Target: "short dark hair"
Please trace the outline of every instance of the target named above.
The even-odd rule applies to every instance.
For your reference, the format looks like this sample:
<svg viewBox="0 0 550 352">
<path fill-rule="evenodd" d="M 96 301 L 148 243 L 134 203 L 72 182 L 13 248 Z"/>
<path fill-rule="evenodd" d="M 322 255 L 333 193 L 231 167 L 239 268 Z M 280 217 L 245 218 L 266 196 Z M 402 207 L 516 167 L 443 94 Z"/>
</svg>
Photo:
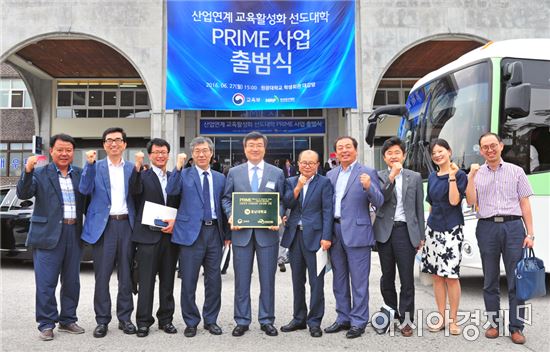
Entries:
<svg viewBox="0 0 550 352">
<path fill-rule="evenodd" d="M 492 132 L 487 132 L 483 134 L 482 134 L 479 139 L 478 141 L 478 145 L 481 145 L 481 141 L 484 137 L 493 136 L 497 139 L 500 144 L 502 141 L 501 137 L 497 134 Z"/>
<path fill-rule="evenodd" d="M 439 146 L 444 148 L 450 151 L 452 150 L 448 142 L 444 139 L 439 138 L 434 140 L 430 143 L 429 151 L 430 149 L 430 155 L 433 151 L 433 149 L 435 146 Z"/>
<path fill-rule="evenodd" d="M 57 140 L 60 140 L 64 142 L 68 142 L 72 144 L 74 150 L 75 147 L 76 149 L 76 143 L 73 137 L 67 134 L 61 133 L 60 134 L 56 134 L 51 137 L 50 140 L 50 148 L 53 148 Z"/>
<path fill-rule="evenodd" d="M 121 133 L 123 141 L 126 142 L 126 135 L 125 131 L 121 128 L 119 127 L 113 127 L 106 129 L 103 133 L 102 137 L 102 141 L 105 142 L 106 137 L 108 134 L 115 133 Z"/>
<path fill-rule="evenodd" d="M 247 142 L 250 140 L 264 139 L 263 140 L 265 145 L 263 146 L 267 148 L 268 141 L 267 137 L 260 132 L 256 131 L 252 131 L 245 136 L 243 140 L 243 147 L 245 147 Z"/>
<path fill-rule="evenodd" d="M 336 150 L 336 146 L 339 141 L 345 139 L 350 139 L 352 142 L 355 150 L 357 150 L 358 146 L 358 143 L 356 139 L 350 136 L 341 136 L 337 138 L 334 143 L 334 150 Z"/>
<path fill-rule="evenodd" d="M 163 147 L 163 146 L 167 147 L 168 152 L 170 152 L 170 144 L 165 140 L 161 138 L 154 138 L 148 142 L 146 146 L 148 154 L 151 154 L 153 145 L 157 146 L 158 147 Z"/>
<path fill-rule="evenodd" d="M 404 155 L 406 153 L 405 146 L 404 142 L 399 138 L 395 136 L 384 141 L 384 142 L 381 149 L 381 154 L 384 155 L 387 150 L 396 145 L 400 147 L 400 148 Z"/>
</svg>

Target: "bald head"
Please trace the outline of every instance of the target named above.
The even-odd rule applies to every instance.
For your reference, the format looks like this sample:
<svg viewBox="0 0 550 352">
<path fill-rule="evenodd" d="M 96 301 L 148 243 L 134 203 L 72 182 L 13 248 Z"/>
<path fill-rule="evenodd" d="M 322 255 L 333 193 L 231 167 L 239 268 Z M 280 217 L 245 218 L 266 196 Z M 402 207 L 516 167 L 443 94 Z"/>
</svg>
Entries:
<svg viewBox="0 0 550 352">
<path fill-rule="evenodd" d="M 312 150 L 303 150 L 299 155 L 299 170 L 302 175 L 308 178 L 316 174 L 318 169 L 319 163 L 319 158 L 318 153 Z"/>
</svg>

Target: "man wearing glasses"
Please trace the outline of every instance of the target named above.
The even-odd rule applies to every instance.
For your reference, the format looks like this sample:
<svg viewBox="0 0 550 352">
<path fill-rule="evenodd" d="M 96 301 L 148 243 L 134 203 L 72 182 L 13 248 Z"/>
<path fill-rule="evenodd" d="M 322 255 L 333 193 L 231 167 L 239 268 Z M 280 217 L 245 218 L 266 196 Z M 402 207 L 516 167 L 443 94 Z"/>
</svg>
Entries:
<svg viewBox="0 0 550 352">
<path fill-rule="evenodd" d="M 111 301 L 109 289 L 109 281 L 116 263 L 118 274 L 117 315 L 119 322 L 118 328 L 126 334 L 136 334 L 136 328 L 130 318 L 133 308 L 131 266 L 133 255 L 133 249 L 131 237 L 135 216 L 134 202 L 129 192 L 129 179 L 134 168 L 134 164 L 123 159 L 123 153 L 127 145 L 125 132 L 122 128 L 114 127 L 104 131 L 102 138 L 107 157 L 96 162 L 97 151 L 91 150 L 86 152 L 87 161 L 83 171 L 79 187 L 80 193 L 91 196 L 91 201 L 87 211 L 82 237 L 83 240 L 93 245 L 94 267 L 95 278 L 94 305 L 97 325 L 92 336 L 99 338 L 103 337 L 107 334 L 108 326 L 111 320 Z"/>
<path fill-rule="evenodd" d="M 507 281 L 509 302 L 509 328 L 512 341 L 516 344 L 524 344 L 526 340 L 522 331 L 524 327 L 525 309 L 520 307 L 526 303 L 516 298 L 515 277 L 515 270 L 517 262 L 522 258 L 522 247 L 532 248 L 534 244 L 534 237 L 531 208 L 529 198 L 533 192 L 523 169 L 513 164 L 504 162 L 501 157 L 504 145 L 501 139 L 497 134 L 489 132 L 482 135 L 479 140 L 480 152 L 486 161 L 484 165 L 472 164 L 468 178 L 468 183 L 466 191 L 466 198 L 469 205 L 477 204 L 479 220 L 477 224 L 476 233 L 481 258 L 484 277 L 483 289 L 485 306 L 491 326 L 485 332 L 486 337 L 492 339 L 499 337 L 503 329 L 504 316 L 499 317 L 500 305 L 499 281 L 500 275 L 500 261 L 501 253 L 505 268 Z"/>
<path fill-rule="evenodd" d="M 289 249 L 289 256 L 292 275 L 294 308 L 293 317 L 289 324 L 281 327 L 281 331 L 288 332 L 305 329 L 308 325 L 311 337 L 322 337 L 322 331 L 320 327 L 324 312 L 324 267 L 321 273 L 317 276 L 316 253 L 321 246 L 325 251 L 330 248 L 332 239 L 333 213 L 333 187 L 329 179 L 317 174 L 319 163 L 318 154 L 312 150 L 305 150 L 299 154 L 299 170 L 301 175 L 287 178 L 285 184 L 284 204 L 286 208 L 291 210 L 283 237 L 280 245 Z M 309 314 L 307 309 L 305 293 L 306 271 L 310 287 L 310 296 Z"/>
</svg>

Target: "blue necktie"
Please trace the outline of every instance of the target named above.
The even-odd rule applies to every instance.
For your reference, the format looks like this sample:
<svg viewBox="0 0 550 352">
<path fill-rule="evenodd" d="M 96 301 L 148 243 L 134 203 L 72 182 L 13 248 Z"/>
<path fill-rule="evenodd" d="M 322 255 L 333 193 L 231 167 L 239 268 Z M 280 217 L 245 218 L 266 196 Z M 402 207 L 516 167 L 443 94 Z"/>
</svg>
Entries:
<svg viewBox="0 0 550 352">
<path fill-rule="evenodd" d="M 253 168 L 254 171 L 252 177 L 251 184 L 251 188 L 253 192 L 258 192 L 259 186 L 259 180 L 257 172 L 258 168 L 259 167 L 255 166 Z"/>
<path fill-rule="evenodd" d="M 206 221 L 212 220 L 212 215 L 210 198 L 209 181 L 208 176 L 209 172 L 205 171 L 203 173 L 204 176 L 203 181 L 203 197 L 204 201 L 203 210 L 203 220 Z"/>
</svg>

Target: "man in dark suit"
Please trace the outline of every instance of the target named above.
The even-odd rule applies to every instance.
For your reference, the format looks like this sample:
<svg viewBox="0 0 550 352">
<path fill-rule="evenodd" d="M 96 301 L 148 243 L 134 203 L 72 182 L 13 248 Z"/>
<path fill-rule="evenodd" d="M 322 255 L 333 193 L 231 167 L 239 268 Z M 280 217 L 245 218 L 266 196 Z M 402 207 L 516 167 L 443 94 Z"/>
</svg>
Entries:
<svg viewBox="0 0 550 352">
<path fill-rule="evenodd" d="M 78 190 L 82 169 L 71 165 L 73 161 L 75 142 L 71 135 L 60 134 L 50 137 L 50 154 L 53 162 L 43 167 L 35 168 L 39 156 L 29 156 L 24 171 L 17 185 L 17 196 L 22 199 L 36 198 L 26 245 L 32 247 L 36 286 L 36 317 L 41 340 L 48 341 L 54 338 L 53 330 L 59 321 L 59 331 L 75 334 L 84 333 L 84 329 L 76 324 L 77 319 L 76 310 L 78 305 L 80 289 L 79 274 L 82 245 L 80 239 L 85 202 L 85 198 Z M 60 275 L 61 279 L 60 301 L 62 310 L 58 311 L 55 293 Z"/>
<path fill-rule="evenodd" d="M 283 167 L 282 166 L 285 178 L 287 178 L 295 176 L 297 174 L 296 172 L 296 168 L 294 167 L 289 159 L 285 159 L 285 163 Z"/>
<path fill-rule="evenodd" d="M 210 165 L 214 147 L 213 142 L 207 137 L 195 137 L 190 144 L 194 163 L 192 167 L 183 169 L 186 157 L 185 153 L 178 155 L 176 168 L 169 178 L 166 190 L 168 195 L 181 197 L 175 224 L 172 242 L 180 245 L 180 253 L 179 258 L 182 281 L 181 288 L 181 306 L 183 318 L 187 326 L 184 331 L 185 337 L 194 337 L 197 332 L 197 327 L 201 320 L 200 313 L 195 301 L 195 296 L 200 267 L 204 266 L 205 286 L 205 299 L 203 307 L 203 316 L 204 328 L 214 335 L 222 335 L 222 330 L 217 324 L 217 320 L 221 306 L 221 273 L 220 268 L 225 237 L 223 214 L 221 204 L 225 183 L 225 176 L 217 171 L 211 170 Z"/>
<path fill-rule="evenodd" d="M 325 329 L 325 333 L 334 333 L 343 330 L 349 330 L 346 335 L 349 338 L 356 338 L 361 336 L 369 319 L 369 300 L 368 279 L 370 271 L 371 250 L 375 243 L 370 216 L 370 205 L 377 207 L 383 205 L 383 196 L 380 189 L 376 171 L 357 162 L 357 142 L 353 137 L 346 136 L 337 138 L 334 146 L 341 165 L 332 170 L 327 175 L 335 189 L 334 206 L 334 229 L 333 242 L 330 250 L 333 273 L 333 289 L 336 300 L 337 320 L 332 325 Z"/>
<path fill-rule="evenodd" d="M 150 326 L 155 322 L 152 316 L 155 280 L 158 273 L 159 279 L 159 308 L 156 314 L 160 329 L 169 334 L 176 334 L 177 330 L 172 323 L 175 306 L 173 294 L 176 264 L 178 257 L 178 247 L 171 243 L 171 235 L 175 219 L 163 219 L 168 224 L 163 227 L 155 227 L 141 224 L 145 201 L 177 208 L 179 204 L 179 197 L 167 196 L 166 189 L 168 178 L 170 173 L 165 170 L 169 158 L 170 146 L 164 139 L 154 138 L 147 145 L 147 150 L 151 166 L 148 170 L 143 170 L 143 152 L 136 153 L 135 170 L 130 179 L 130 189 L 135 201 L 137 211 L 132 238 L 137 247 L 135 258 L 138 269 L 138 299 L 136 311 L 137 337 L 144 337 L 148 335 Z"/>
<path fill-rule="evenodd" d="M 422 177 L 419 173 L 403 168 L 402 164 L 405 159 L 405 145 L 398 137 L 392 137 L 385 141 L 382 147 L 383 158 L 387 165 L 387 169 L 377 172 L 382 183 L 381 187 L 384 198 L 384 204 L 377 209 L 374 230 L 382 270 L 381 289 L 385 304 L 399 313 L 400 324 L 406 324 L 400 328 L 403 336 L 408 337 L 412 336 L 413 332 L 411 326 L 407 323 L 412 323 L 414 316 L 414 264 L 416 252 L 423 244 L 425 236 L 424 210 L 423 206 L 424 198 Z M 399 274 L 401 286 L 399 302 L 399 310 L 395 284 L 396 264 Z"/>
<path fill-rule="evenodd" d="M 133 308 L 131 269 L 134 249 L 131 240 L 132 230 L 135 218 L 135 212 L 134 203 L 129 191 L 129 179 L 134 168 L 134 163 L 123 160 L 123 153 L 126 147 L 126 134 L 122 128 L 114 127 L 104 131 L 102 138 L 107 157 L 96 162 L 96 150 L 86 152 L 87 161 L 83 171 L 79 187 L 81 193 L 91 196 L 90 204 L 87 210 L 82 239 L 88 243 L 93 244 L 94 267 L 95 281 L 94 304 L 97 326 L 94 331 L 94 337 L 100 338 L 106 336 L 111 317 L 111 301 L 109 289 L 110 278 L 116 263 L 118 274 L 117 315 L 119 322 L 118 327 L 126 334 L 136 334 L 136 328 L 130 319 Z"/>
<path fill-rule="evenodd" d="M 232 223 L 232 192 L 278 192 L 283 199 L 284 183 L 284 176 L 281 169 L 267 163 L 263 160 L 265 155 L 267 144 L 267 137 L 258 132 L 251 132 L 245 136 L 243 141 L 244 149 L 248 162 L 230 169 L 227 178 L 222 204 L 232 226 L 232 240 L 234 255 L 233 260 L 235 276 L 234 318 L 237 325 L 232 332 L 232 336 L 242 336 L 249 328 L 251 317 L 250 288 L 254 253 L 257 257 L 260 285 L 259 320 L 262 329 L 268 336 L 277 336 L 279 331 L 274 327 L 275 313 L 274 309 L 275 299 L 275 277 L 279 245 L 278 226 L 273 226 L 268 229 L 242 229 Z M 282 203 L 279 210 L 279 216 L 283 215 Z"/>
<path fill-rule="evenodd" d="M 328 178 L 316 174 L 319 163 L 319 158 L 317 152 L 310 150 L 300 152 L 299 159 L 299 167 L 301 175 L 288 178 L 285 183 L 284 206 L 291 211 L 281 243 L 283 247 L 289 248 L 289 255 L 292 274 L 294 306 L 293 319 L 289 324 L 281 327 L 281 331 L 288 332 L 306 328 L 306 323 L 309 328 L 311 337 L 322 337 L 322 331 L 320 327 L 324 312 L 324 270 L 317 276 L 316 253 L 321 246 L 325 251 L 330 248 L 332 237 L 333 215 L 333 188 Z M 308 315 L 305 294 L 306 268 L 310 287 L 310 310 Z"/>
</svg>

